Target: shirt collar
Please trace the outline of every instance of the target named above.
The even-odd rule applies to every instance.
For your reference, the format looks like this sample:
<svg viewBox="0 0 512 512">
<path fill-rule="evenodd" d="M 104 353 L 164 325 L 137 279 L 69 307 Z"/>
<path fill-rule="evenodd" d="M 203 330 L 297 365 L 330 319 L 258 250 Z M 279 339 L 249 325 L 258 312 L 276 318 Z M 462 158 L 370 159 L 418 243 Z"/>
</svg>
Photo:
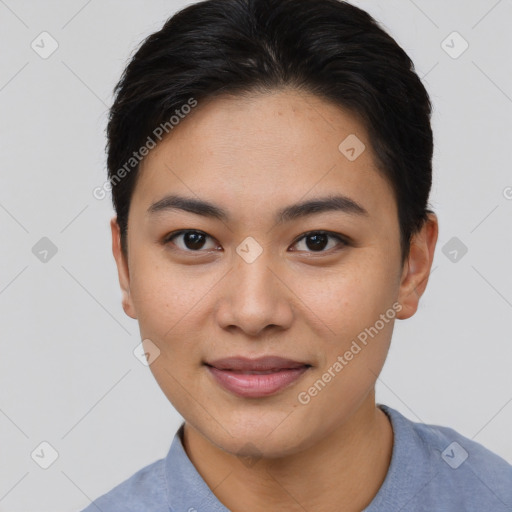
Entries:
<svg viewBox="0 0 512 512">
<path fill-rule="evenodd" d="M 177 432 L 174 438 L 165 461 L 165 470 L 167 489 L 167 497 L 169 508 L 172 512 L 230 512 L 218 499 L 210 489 L 190 460 L 183 446 L 183 439 L 184 423 L 182 423 Z"/>
<path fill-rule="evenodd" d="M 415 429 L 415 424 L 404 416 L 398 411 L 384 404 L 376 404 L 388 417 L 393 430 L 393 446 L 390 464 L 385 479 L 376 495 L 363 512 L 378 512 L 382 510 L 406 510 L 410 507 L 410 503 L 414 498 L 436 475 L 433 469 L 432 456 L 428 449 L 425 441 L 419 437 Z M 439 435 L 435 429 L 431 429 L 434 439 Z"/>
<path fill-rule="evenodd" d="M 376 405 L 383 410 L 390 420 L 393 430 L 393 444 L 391 462 L 385 479 L 377 494 L 364 512 L 372 512 L 380 510 L 398 510 L 412 498 L 433 477 L 431 465 L 424 467 L 417 462 L 425 459 L 426 453 L 416 438 L 411 422 L 397 411 L 383 404 Z M 183 446 L 183 438 L 184 424 L 183 422 L 176 433 L 165 461 L 165 470 L 167 489 L 167 497 L 169 508 L 172 512 L 230 512 L 217 498 L 200 475 L 188 456 Z"/>
</svg>

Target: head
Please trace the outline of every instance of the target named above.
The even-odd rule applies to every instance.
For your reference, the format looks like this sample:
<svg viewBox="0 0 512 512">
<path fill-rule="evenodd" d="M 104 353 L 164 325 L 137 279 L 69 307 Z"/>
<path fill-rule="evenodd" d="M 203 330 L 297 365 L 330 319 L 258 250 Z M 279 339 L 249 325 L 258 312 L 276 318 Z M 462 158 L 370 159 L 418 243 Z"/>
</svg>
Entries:
<svg viewBox="0 0 512 512">
<path fill-rule="evenodd" d="M 370 398 L 386 357 L 395 320 L 413 316 L 427 282 L 437 237 L 437 220 L 427 206 L 432 177 L 431 163 L 433 148 L 429 97 L 405 52 L 366 12 L 338 0 L 209 0 L 187 7 L 168 20 L 160 31 L 148 37 L 132 58 L 117 86 L 108 127 L 108 166 L 116 217 L 110 221 L 125 313 L 138 320 L 141 334 L 158 356 L 149 365 L 160 387 L 184 419 L 214 444 L 233 454 L 249 444 L 270 458 L 304 450 L 341 425 Z M 212 376 L 208 363 L 231 356 L 255 357 L 281 356 L 307 365 L 297 381 L 266 397 L 242 397 L 224 389 Z"/>
</svg>

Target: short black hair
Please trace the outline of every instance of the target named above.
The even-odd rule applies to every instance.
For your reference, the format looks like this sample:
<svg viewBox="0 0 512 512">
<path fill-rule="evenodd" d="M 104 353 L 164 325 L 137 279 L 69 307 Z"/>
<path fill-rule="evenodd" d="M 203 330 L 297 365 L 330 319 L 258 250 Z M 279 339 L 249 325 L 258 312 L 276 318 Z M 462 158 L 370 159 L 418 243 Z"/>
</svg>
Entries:
<svg viewBox="0 0 512 512">
<path fill-rule="evenodd" d="M 413 62 L 392 37 L 367 12 L 344 1 L 334 0 L 206 0 L 187 6 L 169 18 L 161 29 L 145 39 L 128 64 L 114 90 L 115 99 L 110 111 L 107 133 L 107 161 L 109 181 L 112 186 L 112 199 L 121 233 L 122 249 L 127 256 L 127 227 L 130 203 L 137 179 L 140 159 L 138 151 L 164 129 L 168 133 L 174 126 L 172 119 L 190 110 L 189 105 L 221 95 L 243 95 L 291 88 L 312 94 L 337 105 L 356 115 L 366 128 L 371 146 L 377 158 L 376 165 L 392 186 L 397 204 L 403 262 L 408 254 L 412 235 L 422 227 L 430 211 L 427 206 L 432 180 L 433 135 L 430 123 L 431 105 L 428 93 L 416 73 Z"/>
</svg>

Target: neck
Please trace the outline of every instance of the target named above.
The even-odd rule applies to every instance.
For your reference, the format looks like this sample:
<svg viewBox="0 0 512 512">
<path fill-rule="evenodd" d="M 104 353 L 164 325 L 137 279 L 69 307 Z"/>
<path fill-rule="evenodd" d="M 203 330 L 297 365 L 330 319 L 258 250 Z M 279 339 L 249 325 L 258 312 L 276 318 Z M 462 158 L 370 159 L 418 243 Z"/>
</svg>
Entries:
<svg viewBox="0 0 512 512">
<path fill-rule="evenodd" d="M 373 391 L 361 406 L 348 420 L 319 442 L 307 449 L 287 457 L 276 459 L 260 459 L 251 464 L 243 465 L 238 457 L 222 450 L 213 444 L 187 423 L 184 429 L 183 444 L 190 459 L 202 477 L 220 501 L 232 512 L 247 511 L 249 503 L 251 512 L 264 512 L 283 509 L 291 512 L 309 510 L 320 512 L 351 512 L 360 511 L 369 505 L 383 483 L 390 464 L 393 442 L 393 432 L 386 414 L 375 406 L 375 399 Z"/>
</svg>

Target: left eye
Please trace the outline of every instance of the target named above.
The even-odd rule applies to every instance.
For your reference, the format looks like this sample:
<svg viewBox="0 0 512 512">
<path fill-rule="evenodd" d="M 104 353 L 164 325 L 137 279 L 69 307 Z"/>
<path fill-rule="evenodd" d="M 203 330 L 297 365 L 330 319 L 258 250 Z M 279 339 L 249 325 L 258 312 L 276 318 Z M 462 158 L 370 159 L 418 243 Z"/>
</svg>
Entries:
<svg viewBox="0 0 512 512">
<path fill-rule="evenodd" d="M 340 236 L 336 234 L 322 231 L 317 231 L 313 232 L 307 233 L 300 238 L 294 245 L 298 245 L 302 244 L 303 248 L 297 250 L 309 250 L 313 252 L 327 252 L 325 249 L 329 250 L 338 245 L 342 246 L 347 245 L 346 241 Z M 334 240 L 335 242 L 330 244 L 328 239 Z"/>
</svg>

